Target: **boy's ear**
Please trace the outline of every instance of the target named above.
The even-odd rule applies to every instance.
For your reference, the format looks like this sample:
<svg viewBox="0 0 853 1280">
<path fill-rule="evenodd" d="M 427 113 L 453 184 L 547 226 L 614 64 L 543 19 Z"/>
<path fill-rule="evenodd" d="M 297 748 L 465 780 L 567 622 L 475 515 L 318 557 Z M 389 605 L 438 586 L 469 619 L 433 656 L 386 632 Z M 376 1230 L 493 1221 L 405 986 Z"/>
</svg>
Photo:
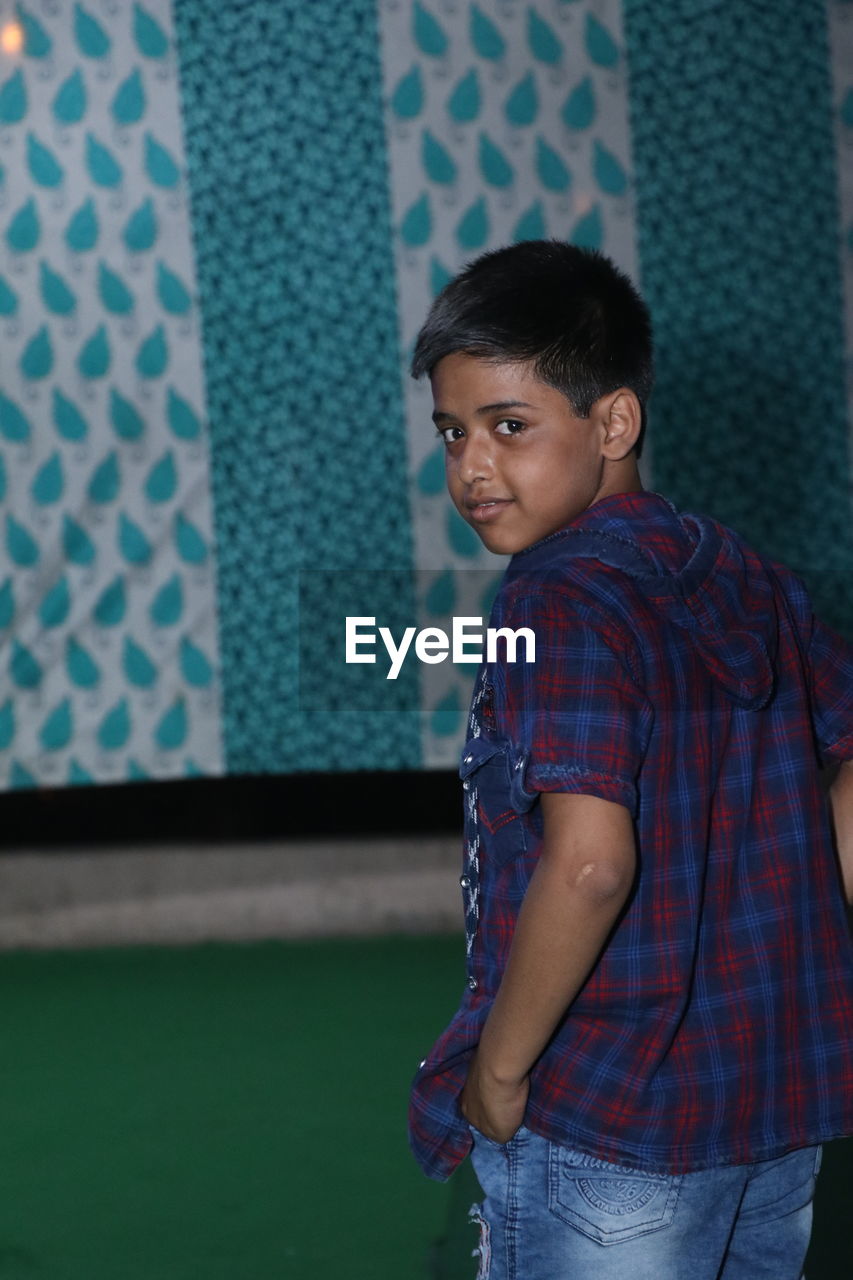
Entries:
<svg viewBox="0 0 853 1280">
<path fill-rule="evenodd" d="M 623 460 L 636 445 L 642 429 L 642 410 L 636 394 L 628 388 L 623 387 L 602 397 L 594 403 L 590 415 L 599 426 L 602 440 L 602 456 L 611 461 Z"/>
</svg>

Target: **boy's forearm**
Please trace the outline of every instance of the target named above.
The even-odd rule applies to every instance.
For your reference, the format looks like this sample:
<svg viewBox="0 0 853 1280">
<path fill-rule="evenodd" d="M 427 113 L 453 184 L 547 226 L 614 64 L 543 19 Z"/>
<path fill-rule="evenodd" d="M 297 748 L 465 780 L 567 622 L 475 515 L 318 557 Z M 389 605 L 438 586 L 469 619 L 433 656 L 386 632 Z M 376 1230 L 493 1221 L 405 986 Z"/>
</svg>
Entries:
<svg viewBox="0 0 853 1280">
<path fill-rule="evenodd" d="M 484 1028 L 478 1052 L 478 1069 L 483 1078 L 507 1084 L 523 1079 L 548 1042 L 554 1030 L 591 971 L 631 889 L 635 870 L 635 850 L 632 824 L 625 808 L 593 797 L 542 796 L 546 825 L 542 853 L 519 914 L 509 959 L 496 999 Z M 569 799 L 577 803 L 572 808 L 574 831 L 561 824 L 561 803 Z"/>
<path fill-rule="evenodd" d="M 847 901 L 853 905 L 853 760 L 842 763 L 829 792 L 836 843 Z"/>
</svg>

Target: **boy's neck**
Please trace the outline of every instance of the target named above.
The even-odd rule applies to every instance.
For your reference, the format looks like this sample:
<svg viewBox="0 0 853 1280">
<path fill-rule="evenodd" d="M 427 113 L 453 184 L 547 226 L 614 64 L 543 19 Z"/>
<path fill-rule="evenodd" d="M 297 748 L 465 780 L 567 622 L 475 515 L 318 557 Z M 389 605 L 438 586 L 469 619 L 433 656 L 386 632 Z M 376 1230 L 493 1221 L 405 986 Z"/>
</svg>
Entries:
<svg viewBox="0 0 853 1280">
<path fill-rule="evenodd" d="M 642 492 L 644 489 L 636 457 L 633 452 L 626 457 L 617 461 L 607 463 L 603 474 L 601 487 L 592 505 L 604 498 L 626 493 Z"/>
</svg>

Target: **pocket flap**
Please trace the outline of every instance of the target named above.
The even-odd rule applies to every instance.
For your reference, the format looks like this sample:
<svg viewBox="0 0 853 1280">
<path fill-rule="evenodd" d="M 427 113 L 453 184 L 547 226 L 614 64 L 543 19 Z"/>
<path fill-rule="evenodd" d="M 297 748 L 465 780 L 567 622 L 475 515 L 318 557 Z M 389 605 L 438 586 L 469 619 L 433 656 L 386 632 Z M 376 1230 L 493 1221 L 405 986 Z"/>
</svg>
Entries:
<svg viewBox="0 0 853 1280">
<path fill-rule="evenodd" d="M 494 741 L 481 736 L 467 741 L 463 750 L 460 762 L 459 771 L 460 778 L 465 779 L 473 772 L 504 749 L 501 745 Z"/>
</svg>

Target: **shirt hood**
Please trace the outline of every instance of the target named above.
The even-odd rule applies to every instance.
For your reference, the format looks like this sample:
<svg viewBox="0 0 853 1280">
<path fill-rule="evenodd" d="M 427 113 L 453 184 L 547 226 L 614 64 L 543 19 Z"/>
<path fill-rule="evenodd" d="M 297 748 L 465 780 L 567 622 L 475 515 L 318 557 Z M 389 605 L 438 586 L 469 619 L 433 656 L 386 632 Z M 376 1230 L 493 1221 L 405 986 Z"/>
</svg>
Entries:
<svg viewBox="0 0 853 1280">
<path fill-rule="evenodd" d="M 563 560 L 566 554 L 593 558 L 626 572 L 649 602 L 674 625 L 687 634 L 710 674 L 736 704 L 753 710 L 764 706 L 772 696 L 778 636 L 773 584 L 764 563 L 733 532 L 709 517 L 679 513 L 669 502 L 655 493 L 642 492 L 614 495 L 595 504 L 570 525 L 513 557 L 509 572 L 529 572 Z"/>
</svg>

